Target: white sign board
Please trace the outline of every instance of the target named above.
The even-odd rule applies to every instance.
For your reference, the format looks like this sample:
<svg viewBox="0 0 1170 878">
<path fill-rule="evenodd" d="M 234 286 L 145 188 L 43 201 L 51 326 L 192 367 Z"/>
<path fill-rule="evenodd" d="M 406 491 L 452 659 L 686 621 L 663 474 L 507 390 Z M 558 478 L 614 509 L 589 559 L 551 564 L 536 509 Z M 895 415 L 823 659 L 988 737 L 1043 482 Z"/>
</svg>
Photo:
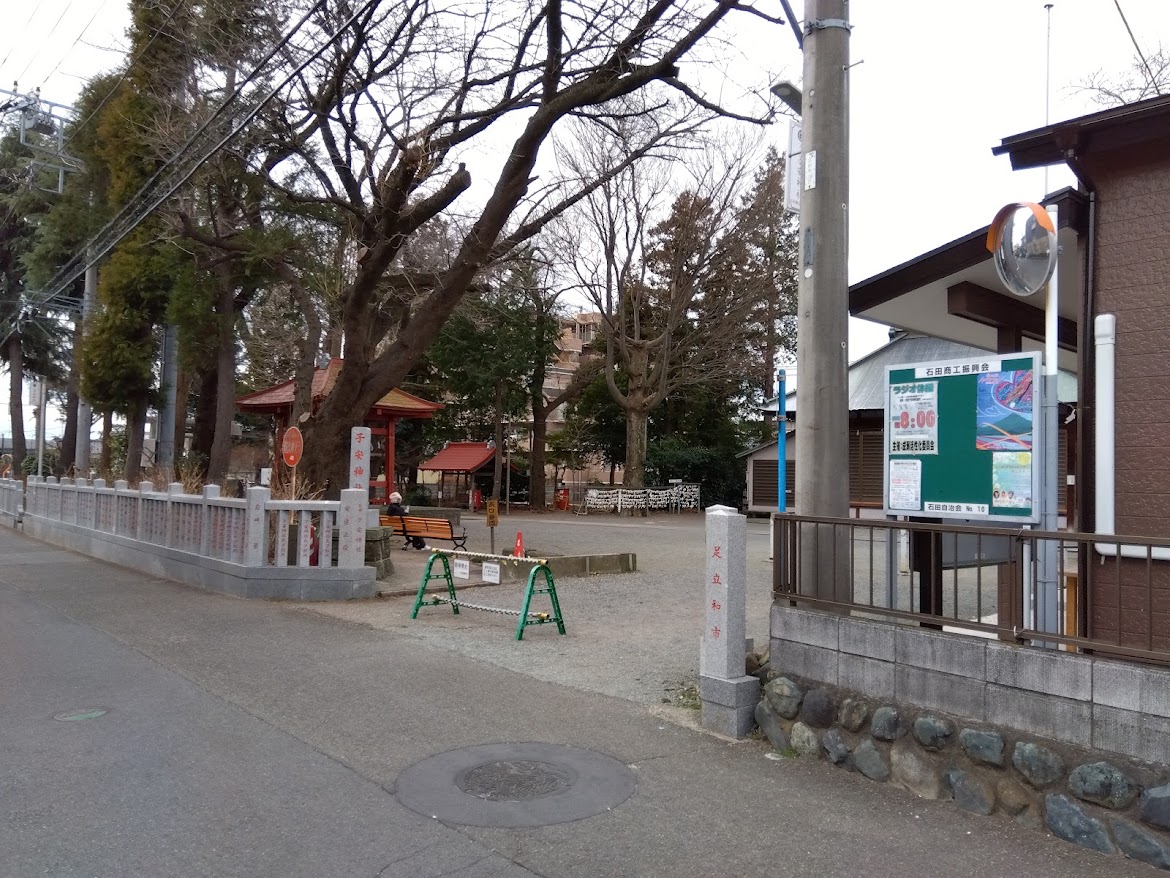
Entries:
<svg viewBox="0 0 1170 878">
<path fill-rule="evenodd" d="M 470 563 L 469 559 L 463 558 L 457 558 L 453 560 L 453 574 L 454 578 L 463 579 L 465 580 L 470 579 Z"/>
<path fill-rule="evenodd" d="M 370 471 L 370 459 L 371 441 L 369 428 L 363 426 L 351 428 L 351 435 L 349 469 L 349 489 L 368 490 Z"/>
<path fill-rule="evenodd" d="M 803 163 L 801 157 L 801 141 L 802 129 L 800 120 L 790 120 L 788 149 L 785 167 L 784 194 L 784 210 L 799 213 L 800 207 L 800 195 L 803 188 Z"/>
<path fill-rule="evenodd" d="M 921 494 L 922 464 L 921 460 L 891 460 L 889 466 L 889 488 L 888 505 L 891 510 L 908 511 L 920 511 L 922 507 Z"/>
<path fill-rule="evenodd" d="M 485 582 L 498 584 L 500 581 L 500 564 L 493 562 L 484 562 L 482 566 L 483 579 Z"/>
</svg>

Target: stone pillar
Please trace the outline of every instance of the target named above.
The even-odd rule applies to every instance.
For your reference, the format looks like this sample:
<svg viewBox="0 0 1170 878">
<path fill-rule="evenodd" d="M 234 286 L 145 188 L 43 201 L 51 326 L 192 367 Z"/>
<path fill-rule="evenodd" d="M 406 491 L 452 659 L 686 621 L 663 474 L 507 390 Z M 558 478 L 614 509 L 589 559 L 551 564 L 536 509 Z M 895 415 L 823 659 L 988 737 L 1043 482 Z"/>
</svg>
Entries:
<svg viewBox="0 0 1170 878">
<path fill-rule="evenodd" d="M 202 491 L 203 500 L 200 511 L 200 554 L 207 557 L 210 550 L 211 524 L 211 507 L 207 500 L 220 498 L 220 487 L 216 485 L 204 485 Z"/>
<path fill-rule="evenodd" d="M 261 487 L 249 487 L 246 493 L 246 506 L 244 524 L 244 550 L 242 564 L 251 567 L 266 567 L 268 548 L 268 529 L 265 511 L 265 506 L 270 498 L 270 489 Z"/>
<path fill-rule="evenodd" d="M 734 737 L 745 737 L 754 726 L 754 710 L 759 699 L 760 683 L 756 677 L 745 675 L 746 643 L 746 517 L 729 507 L 715 505 L 706 509 L 706 565 L 704 591 L 705 619 L 700 666 L 701 721 L 704 728 Z"/>
<path fill-rule="evenodd" d="M 340 492 L 339 519 L 338 527 L 339 537 L 338 568 L 352 569 L 364 566 L 365 554 L 366 512 L 368 504 L 368 490 L 346 489 Z"/>
</svg>

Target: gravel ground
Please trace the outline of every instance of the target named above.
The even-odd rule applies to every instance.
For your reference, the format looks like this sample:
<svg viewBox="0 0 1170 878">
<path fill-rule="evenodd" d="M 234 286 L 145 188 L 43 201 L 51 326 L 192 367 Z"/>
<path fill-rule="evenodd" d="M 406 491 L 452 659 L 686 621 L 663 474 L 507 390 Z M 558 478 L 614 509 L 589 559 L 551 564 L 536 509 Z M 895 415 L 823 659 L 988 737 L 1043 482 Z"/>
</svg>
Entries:
<svg viewBox="0 0 1170 878">
<path fill-rule="evenodd" d="M 517 530 L 522 530 L 529 555 L 636 552 L 638 573 L 566 578 L 556 582 L 567 633 L 559 637 L 553 625 L 526 629 L 523 642 L 514 641 L 515 616 L 466 610 L 456 617 L 447 606 L 423 607 L 417 620 L 409 619 L 414 597 L 395 597 L 340 604 L 304 604 L 305 609 L 383 630 L 406 633 L 430 644 L 551 682 L 650 705 L 674 699 L 696 682 L 703 613 L 704 529 L 701 515 L 664 515 L 634 519 L 603 515 L 584 517 L 561 513 L 540 515 L 513 514 L 497 529 L 496 550 L 511 549 Z M 767 642 L 772 570 L 768 545 L 768 521 L 748 519 L 748 634 L 762 648 Z M 522 583 L 470 589 L 462 595 L 470 602 L 519 610 L 523 594 Z M 422 574 L 425 554 L 409 551 L 396 554 L 396 574 L 387 587 L 416 589 Z M 464 516 L 469 550 L 488 551 L 490 539 L 482 517 Z M 546 609 L 539 596 L 532 604 L 535 611 Z"/>
</svg>

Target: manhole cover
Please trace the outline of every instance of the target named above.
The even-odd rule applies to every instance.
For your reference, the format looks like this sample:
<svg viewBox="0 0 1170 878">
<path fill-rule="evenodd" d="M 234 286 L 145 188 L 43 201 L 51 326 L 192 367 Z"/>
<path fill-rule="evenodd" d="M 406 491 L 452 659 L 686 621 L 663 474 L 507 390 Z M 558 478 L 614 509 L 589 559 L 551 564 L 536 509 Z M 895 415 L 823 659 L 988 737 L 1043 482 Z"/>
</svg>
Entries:
<svg viewBox="0 0 1170 878">
<path fill-rule="evenodd" d="M 491 762 L 476 766 L 462 773 L 456 780 L 457 786 L 467 794 L 494 801 L 524 801 L 542 798 L 569 789 L 576 774 L 566 766 L 527 760 L 512 760 Z"/>
<path fill-rule="evenodd" d="M 96 708 L 87 708 L 68 711 L 56 714 L 53 719 L 64 722 L 81 721 L 101 717 L 108 712 L 106 709 Z"/>
<path fill-rule="evenodd" d="M 620 805 L 633 793 L 636 781 L 632 772 L 620 761 L 594 751 L 543 743 L 481 745 L 435 755 L 403 771 L 395 785 L 395 795 L 403 805 L 420 814 L 463 825 L 498 827 L 533 827 L 572 821 L 604 813 Z"/>
</svg>

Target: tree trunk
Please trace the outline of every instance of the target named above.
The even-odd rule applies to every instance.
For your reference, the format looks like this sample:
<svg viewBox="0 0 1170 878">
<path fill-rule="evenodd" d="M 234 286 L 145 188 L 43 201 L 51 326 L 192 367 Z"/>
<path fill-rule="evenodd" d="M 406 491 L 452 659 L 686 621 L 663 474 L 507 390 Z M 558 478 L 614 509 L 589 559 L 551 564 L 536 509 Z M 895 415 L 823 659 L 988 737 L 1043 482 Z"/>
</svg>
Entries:
<svg viewBox="0 0 1170 878">
<path fill-rule="evenodd" d="M 99 462 L 99 470 L 103 478 L 110 474 L 112 459 L 111 437 L 112 435 L 112 412 L 103 412 L 102 429 L 101 452 Z"/>
<path fill-rule="evenodd" d="M 645 462 L 647 442 L 648 411 L 638 408 L 631 408 L 626 411 L 626 452 L 623 487 L 630 488 L 643 488 L 645 484 Z"/>
<path fill-rule="evenodd" d="M 201 465 L 205 467 L 209 461 L 214 437 L 214 432 L 218 379 L 216 366 L 210 366 L 200 376 L 200 386 L 194 421 L 192 443 L 192 454 L 198 458 Z"/>
<path fill-rule="evenodd" d="M 19 334 L 13 333 L 8 340 L 8 358 L 10 373 L 10 406 L 14 468 L 19 473 L 27 452 L 26 436 L 24 431 L 22 342 Z"/>
<path fill-rule="evenodd" d="M 76 449 L 80 400 L 77 388 L 76 372 L 72 372 L 66 394 L 65 415 L 66 415 L 61 448 L 58 464 L 57 476 L 68 476 L 73 472 L 76 456 Z"/>
<path fill-rule="evenodd" d="M 208 462 L 207 482 L 220 483 L 226 478 L 230 465 L 232 442 L 231 434 L 235 410 L 235 329 L 234 292 L 228 281 L 221 279 L 221 286 L 219 307 L 220 319 L 216 366 L 217 379 L 213 439 Z"/>
<path fill-rule="evenodd" d="M 495 395 L 494 414 L 494 433 L 495 449 L 492 498 L 498 501 L 501 495 L 501 488 L 503 469 L 503 462 L 505 450 L 504 445 L 503 403 L 504 391 L 503 382 L 497 382 Z"/>
<path fill-rule="evenodd" d="M 191 374 L 185 370 L 179 370 L 176 391 L 175 420 L 174 426 L 175 456 L 176 466 L 183 459 L 185 452 L 186 431 L 188 406 L 191 382 Z"/>
<path fill-rule="evenodd" d="M 126 459 L 123 477 L 133 485 L 139 480 L 141 473 L 141 462 L 144 444 L 144 435 L 147 411 L 146 399 L 142 399 L 136 403 L 134 410 L 127 418 L 126 429 Z"/>
<path fill-rule="evenodd" d="M 534 412 L 529 460 L 529 497 L 530 509 L 534 511 L 545 511 L 547 507 L 546 500 L 546 460 L 547 410 L 542 410 L 539 416 Z"/>
</svg>

